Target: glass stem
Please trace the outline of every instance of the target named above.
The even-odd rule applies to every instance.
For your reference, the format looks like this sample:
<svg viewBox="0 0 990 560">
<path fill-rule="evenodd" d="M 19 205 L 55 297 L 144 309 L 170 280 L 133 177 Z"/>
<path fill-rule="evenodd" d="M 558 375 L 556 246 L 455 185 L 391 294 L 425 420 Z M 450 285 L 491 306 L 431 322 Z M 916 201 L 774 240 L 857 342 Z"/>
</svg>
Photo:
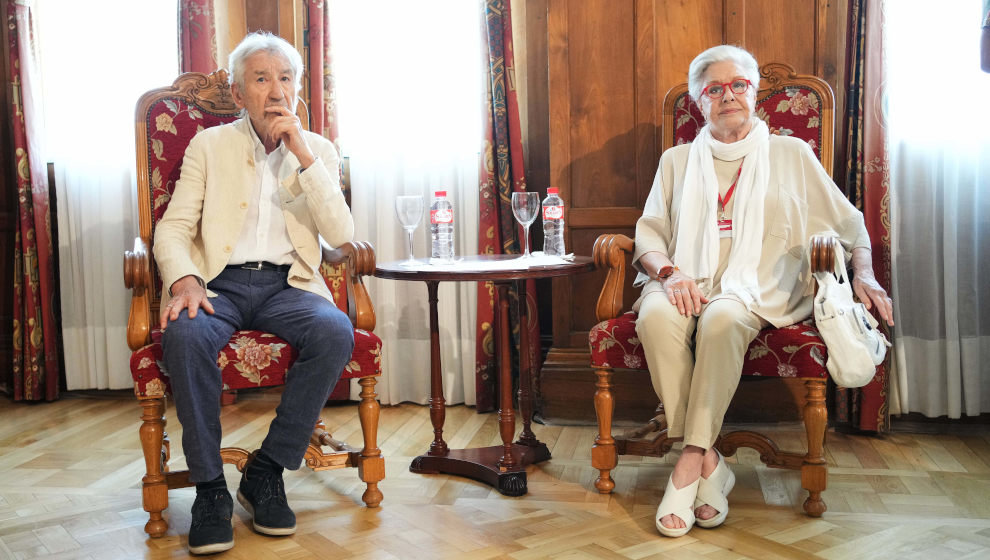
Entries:
<svg viewBox="0 0 990 560">
<path fill-rule="evenodd" d="M 524 251 L 524 257 L 530 257 L 530 249 L 528 241 L 528 236 L 529 226 L 527 225 L 524 229 L 524 242 L 525 246 Z"/>
<path fill-rule="evenodd" d="M 408 257 L 407 260 L 412 261 L 414 260 L 413 242 L 413 238 L 414 230 L 406 229 L 407 237 L 407 253 Z"/>
</svg>

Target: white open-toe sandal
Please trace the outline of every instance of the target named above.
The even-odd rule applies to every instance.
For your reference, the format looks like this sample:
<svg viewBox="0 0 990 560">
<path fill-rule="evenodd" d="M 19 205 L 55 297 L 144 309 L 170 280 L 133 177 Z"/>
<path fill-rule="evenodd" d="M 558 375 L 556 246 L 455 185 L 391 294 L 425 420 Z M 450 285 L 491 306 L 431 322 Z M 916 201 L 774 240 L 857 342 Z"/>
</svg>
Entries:
<svg viewBox="0 0 990 560">
<path fill-rule="evenodd" d="M 729 508 L 727 497 L 735 483 L 735 476 L 724 461 L 724 457 L 716 450 L 719 460 L 715 469 L 707 479 L 701 477 L 694 505 L 695 510 L 703 505 L 708 505 L 717 510 L 718 514 L 708 519 L 696 518 L 696 524 L 704 528 L 713 528 L 722 524 L 726 518 Z"/>
<path fill-rule="evenodd" d="M 679 489 L 675 488 L 672 479 L 669 479 L 662 499 L 656 514 L 656 526 L 662 535 L 670 537 L 680 537 L 687 533 L 695 523 L 694 506 L 701 476 L 694 482 Z M 671 514 L 677 516 L 685 523 L 685 527 L 677 529 L 665 527 L 661 522 L 662 518 Z"/>
</svg>

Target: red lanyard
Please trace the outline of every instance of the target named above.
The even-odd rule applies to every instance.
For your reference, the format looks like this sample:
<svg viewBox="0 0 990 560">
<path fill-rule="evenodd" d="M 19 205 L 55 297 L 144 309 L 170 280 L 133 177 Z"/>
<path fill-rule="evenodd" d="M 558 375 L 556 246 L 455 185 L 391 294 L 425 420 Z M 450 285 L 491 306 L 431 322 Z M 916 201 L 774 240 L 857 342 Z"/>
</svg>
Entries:
<svg viewBox="0 0 990 560">
<path fill-rule="evenodd" d="M 719 220 L 725 220 L 725 207 L 730 200 L 735 188 L 741 174 L 742 164 L 736 174 L 737 176 L 727 191 L 724 201 L 720 193 L 718 196 L 719 210 Z"/>
</svg>

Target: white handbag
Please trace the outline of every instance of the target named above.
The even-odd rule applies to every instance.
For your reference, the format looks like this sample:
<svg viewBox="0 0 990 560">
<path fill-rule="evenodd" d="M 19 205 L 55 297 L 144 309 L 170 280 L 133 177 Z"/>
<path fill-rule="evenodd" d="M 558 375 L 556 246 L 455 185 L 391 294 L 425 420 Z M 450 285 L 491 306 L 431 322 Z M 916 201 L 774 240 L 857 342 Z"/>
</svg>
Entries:
<svg viewBox="0 0 990 560">
<path fill-rule="evenodd" d="M 833 243 L 835 250 L 834 271 L 814 272 L 819 288 L 814 301 L 814 315 L 817 327 L 828 351 L 827 369 L 837 386 L 854 388 L 863 386 L 870 382 L 875 374 L 876 366 L 883 362 L 890 344 L 882 332 L 877 329 L 879 324 L 862 303 L 854 301 L 852 289 L 846 269 L 843 249 L 838 242 Z"/>
</svg>

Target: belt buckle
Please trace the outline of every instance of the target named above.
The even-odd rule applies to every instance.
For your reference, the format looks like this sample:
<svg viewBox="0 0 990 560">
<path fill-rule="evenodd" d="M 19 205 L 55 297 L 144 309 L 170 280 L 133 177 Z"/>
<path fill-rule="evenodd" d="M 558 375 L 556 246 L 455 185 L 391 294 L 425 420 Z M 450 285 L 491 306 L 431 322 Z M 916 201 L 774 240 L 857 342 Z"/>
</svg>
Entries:
<svg viewBox="0 0 990 560">
<path fill-rule="evenodd" d="M 247 265 L 240 267 L 243 269 L 250 270 L 259 271 L 263 270 L 264 266 L 264 265 L 263 261 L 257 261 L 254 266 L 245 266 Z"/>
</svg>

